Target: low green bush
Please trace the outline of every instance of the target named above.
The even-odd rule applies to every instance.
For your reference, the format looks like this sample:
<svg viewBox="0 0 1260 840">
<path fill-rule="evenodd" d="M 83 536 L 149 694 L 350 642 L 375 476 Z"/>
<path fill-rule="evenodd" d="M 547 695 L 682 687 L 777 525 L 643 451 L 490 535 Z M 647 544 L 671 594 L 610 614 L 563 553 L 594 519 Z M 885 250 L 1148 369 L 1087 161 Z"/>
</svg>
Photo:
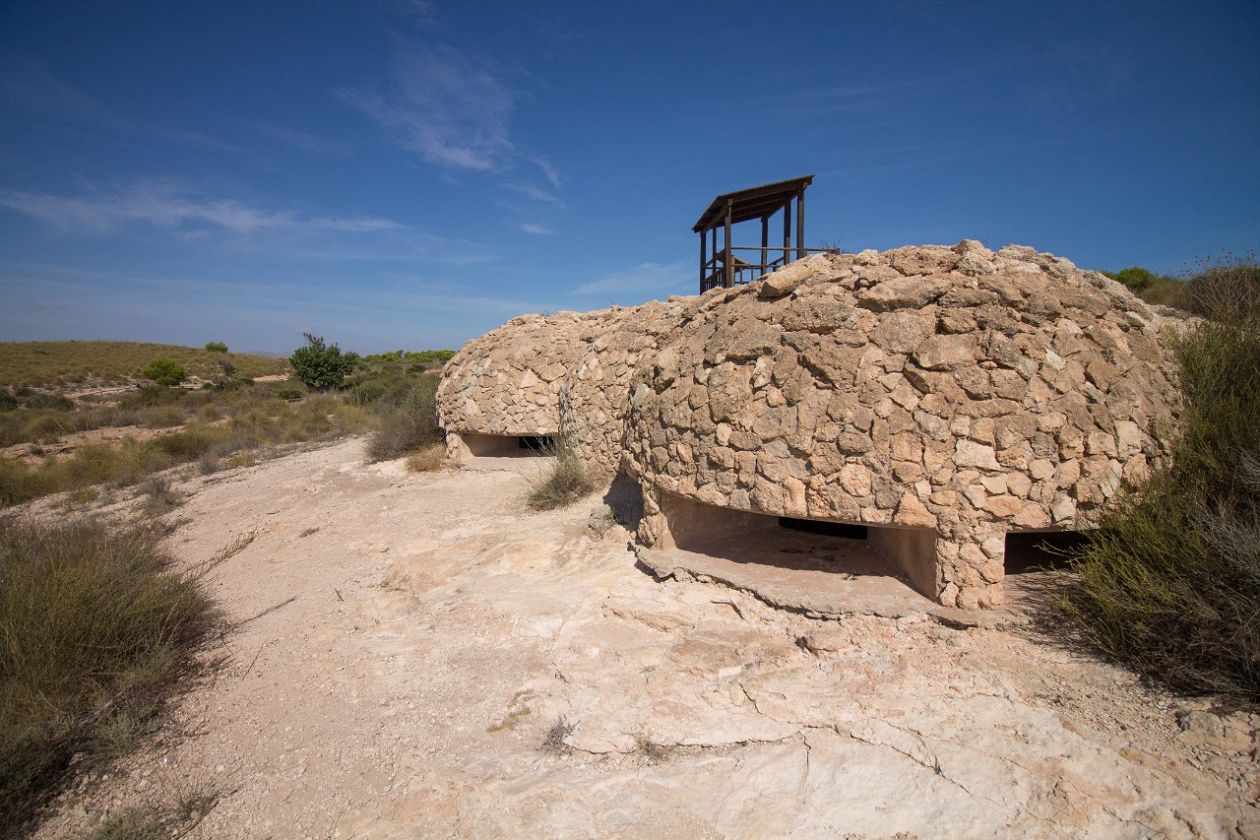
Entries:
<svg viewBox="0 0 1260 840">
<path fill-rule="evenodd" d="M 153 532 L 139 529 L 113 530 L 89 520 L 53 525 L 10 519 L 0 521 L 0 804 L 0 836 L 17 835 L 65 779 L 72 757 L 89 762 L 105 748 L 115 752 L 131 745 L 120 733 L 140 734 L 179 680 L 195 669 L 195 651 L 216 621 L 211 604 L 194 577 L 172 572 Z"/>
<path fill-rule="evenodd" d="M 142 370 L 142 375 L 159 386 L 172 387 L 179 385 L 185 377 L 185 368 L 170 359 L 160 358 L 152 361 Z"/>
<path fill-rule="evenodd" d="M 1260 319 L 1236 302 L 1251 293 L 1244 287 L 1214 289 L 1212 300 L 1234 301 L 1235 305 L 1207 307 L 1208 317 L 1174 341 L 1185 404 L 1182 427 L 1169 463 L 1123 501 L 1072 560 L 1080 578 L 1067 596 L 1067 605 L 1092 643 L 1108 654 L 1179 689 L 1230 693 L 1260 700 L 1260 421 Z M 1254 275 L 1235 271 L 1231 283 L 1250 284 Z"/>
<path fill-rule="evenodd" d="M 209 352 L 224 353 L 228 352 L 228 347 L 225 342 L 217 341 L 211 341 L 204 344 L 204 349 Z"/>
</svg>

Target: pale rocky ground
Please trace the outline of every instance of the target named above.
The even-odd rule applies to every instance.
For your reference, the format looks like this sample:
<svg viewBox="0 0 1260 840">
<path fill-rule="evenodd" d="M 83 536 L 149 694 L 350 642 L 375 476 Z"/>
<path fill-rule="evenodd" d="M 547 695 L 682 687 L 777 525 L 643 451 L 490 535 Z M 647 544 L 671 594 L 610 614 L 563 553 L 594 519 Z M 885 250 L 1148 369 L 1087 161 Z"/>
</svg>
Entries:
<svg viewBox="0 0 1260 840">
<path fill-rule="evenodd" d="M 177 703 L 160 735 L 101 779 L 65 796 L 39 837 L 80 836 L 113 807 L 170 799 L 180 790 L 212 785 L 222 798 L 189 836 L 206 838 L 497 837 L 1260 837 L 1260 769 L 1253 761 L 1255 716 L 1207 714 L 1208 700 L 1180 700 L 1144 687 L 1129 672 L 1065 650 L 1031 630 L 950 629 L 922 616 L 821 621 L 773 609 L 740 592 L 712 584 L 657 581 L 636 567 L 627 530 L 614 524 L 600 536 L 587 519 L 603 505 L 598 494 L 570 509 L 539 515 L 523 505 L 535 459 L 496 462 L 489 468 L 410 475 L 399 462 L 365 466 L 362 441 L 352 440 L 181 484 L 191 497 L 173 516 L 189 518 L 168 540 L 181 562 L 199 564 L 241 534 L 256 532 L 253 543 L 215 569 L 212 590 L 233 626 L 214 652 L 230 658 Z M 541 748 L 550 729 L 563 718 L 573 727 L 562 753 Z"/>
</svg>

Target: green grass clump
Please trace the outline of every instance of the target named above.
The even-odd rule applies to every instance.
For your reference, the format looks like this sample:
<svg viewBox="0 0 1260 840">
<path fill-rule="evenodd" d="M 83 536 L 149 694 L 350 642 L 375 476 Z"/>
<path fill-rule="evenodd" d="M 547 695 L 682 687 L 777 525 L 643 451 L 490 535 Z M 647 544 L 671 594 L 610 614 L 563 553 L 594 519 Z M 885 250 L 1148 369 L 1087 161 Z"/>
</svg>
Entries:
<svg viewBox="0 0 1260 840">
<path fill-rule="evenodd" d="M 591 492 L 594 486 L 575 450 L 563 440 L 559 440 L 542 453 L 553 458 L 550 468 L 538 479 L 534 481 L 527 499 L 529 506 L 538 511 L 549 510 L 567 506 L 577 501 Z"/>
<path fill-rule="evenodd" d="M 153 717 L 180 679 L 194 672 L 196 650 L 215 622 L 215 612 L 195 577 L 170 571 L 168 557 L 159 550 L 155 533 L 141 529 L 113 530 L 90 520 L 51 525 L 9 518 L 0 521 L 0 836 L 16 835 L 65 779 L 72 755 L 88 760 L 122 752 L 151 727 Z"/>
<path fill-rule="evenodd" d="M 1230 693 L 1260 699 L 1260 421 L 1260 317 L 1239 304 L 1251 291 L 1219 288 L 1201 306 L 1206 319 L 1174 341 L 1185 404 L 1182 433 L 1174 445 L 1170 465 L 1155 472 L 1147 484 L 1123 501 L 1073 560 L 1081 578 L 1067 597 L 1069 609 L 1079 620 L 1089 640 L 1106 653 L 1179 689 Z M 1254 274 L 1235 272 L 1235 284 L 1251 283 Z"/>
</svg>

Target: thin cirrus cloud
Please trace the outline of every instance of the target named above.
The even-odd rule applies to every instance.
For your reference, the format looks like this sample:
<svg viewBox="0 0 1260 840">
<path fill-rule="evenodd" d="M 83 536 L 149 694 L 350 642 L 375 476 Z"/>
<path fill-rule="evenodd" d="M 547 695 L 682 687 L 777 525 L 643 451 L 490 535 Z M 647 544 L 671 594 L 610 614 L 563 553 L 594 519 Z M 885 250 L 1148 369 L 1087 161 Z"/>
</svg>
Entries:
<svg viewBox="0 0 1260 840">
<path fill-rule="evenodd" d="M 522 164 L 533 165 L 549 187 L 529 183 L 521 177 L 500 178 L 500 188 L 521 194 L 532 201 L 565 208 L 565 203 L 556 193 L 564 181 L 559 170 L 545 155 L 521 152 L 512 134 L 511 119 L 521 93 L 501 80 L 491 60 L 444 44 L 425 48 L 400 49 L 395 56 L 390 80 L 383 89 L 341 88 L 336 94 L 381 127 L 396 144 L 429 164 L 448 171 L 470 171 L 500 176 Z M 536 234 L 552 233 L 537 223 L 519 223 L 519 229 Z"/>
<path fill-rule="evenodd" d="M 556 232 L 548 226 L 538 223 L 530 222 L 526 222 L 518 225 L 519 230 L 532 235 L 549 236 L 554 235 Z"/>
<path fill-rule="evenodd" d="M 666 264 L 651 262 L 644 262 L 633 268 L 608 274 L 593 281 L 580 285 L 570 293 L 574 295 L 613 295 L 623 293 L 659 293 L 685 291 L 685 284 L 693 280 L 687 269 L 688 263 L 677 261 Z"/>
<path fill-rule="evenodd" d="M 510 119 L 517 100 L 513 91 L 496 77 L 488 61 L 448 46 L 438 46 L 396 55 L 389 90 L 384 93 L 345 88 L 338 90 L 340 97 L 386 130 L 398 145 L 431 164 L 443 168 L 489 172 L 506 168 L 517 151 L 510 135 Z"/>
<path fill-rule="evenodd" d="M 338 217 L 317 216 L 303 217 L 288 211 L 257 208 L 229 199 L 211 199 L 199 198 L 165 185 L 142 185 L 102 190 L 74 196 L 18 190 L 0 191 L 0 206 L 63 230 L 108 234 L 130 224 L 146 224 L 169 229 L 211 228 L 246 235 L 266 230 L 301 230 L 363 233 L 402 230 L 405 226 L 388 219 L 370 216 Z"/>
<path fill-rule="evenodd" d="M 523 182 L 506 182 L 501 185 L 504 189 L 519 193 L 537 202 L 553 204 L 562 208 L 566 205 L 564 201 L 554 193 L 531 184 Z"/>
</svg>

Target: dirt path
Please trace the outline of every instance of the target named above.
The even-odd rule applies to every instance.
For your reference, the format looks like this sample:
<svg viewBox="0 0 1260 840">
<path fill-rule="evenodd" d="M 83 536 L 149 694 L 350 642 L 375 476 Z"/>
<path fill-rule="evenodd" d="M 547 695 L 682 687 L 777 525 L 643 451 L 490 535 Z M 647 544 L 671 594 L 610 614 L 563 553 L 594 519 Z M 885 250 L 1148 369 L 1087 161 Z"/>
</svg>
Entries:
<svg viewBox="0 0 1260 840">
<path fill-rule="evenodd" d="M 523 508 L 527 480 L 510 469 L 409 475 L 399 462 L 365 467 L 360 442 L 350 441 L 187 483 L 192 498 L 175 515 L 192 519 L 169 539 L 185 562 L 203 561 L 240 534 L 255 532 L 255 541 L 216 570 L 214 592 L 237 629 L 224 640 L 230 664 L 181 701 L 163 735 L 84 792 L 67 795 L 43 837 L 75 836 L 112 809 L 209 783 L 224 795 L 191 836 L 208 838 L 495 837 L 808 837 L 968 836 L 1260 837 L 1255 805 L 1260 774 L 1251 759 L 1253 719 L 1186 713 L 1204 707 L 1145 690 L 1127 673 L 1006 630 L 951 630 L 919 616 L 816 621 L 770 609 L 747 595 L 713 585 L 655 581 L 636 567 L 619 525 L 599 536 L 587 524 L 599 497 L 568 510 L 538 515 Z M 565 737 L 558 752 L 542 748 L 552 730 Z"/>
</svg>

